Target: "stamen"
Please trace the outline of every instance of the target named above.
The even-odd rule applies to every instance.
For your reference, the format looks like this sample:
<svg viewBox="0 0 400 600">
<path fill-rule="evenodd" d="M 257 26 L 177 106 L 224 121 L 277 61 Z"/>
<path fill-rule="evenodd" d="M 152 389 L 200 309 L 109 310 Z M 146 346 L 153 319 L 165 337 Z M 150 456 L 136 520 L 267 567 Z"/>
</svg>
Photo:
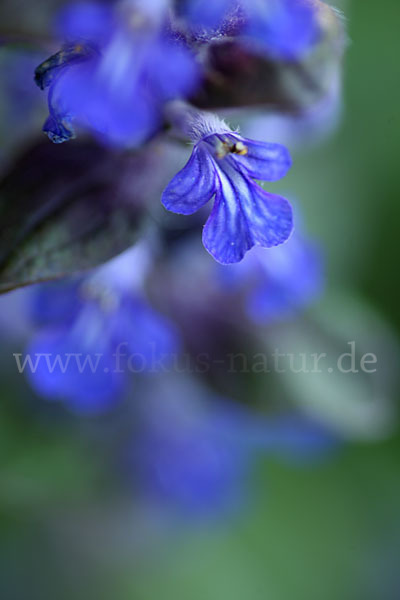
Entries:
<svg viewBox="0 0 400 600">
<path fill-rule="evenodd" d="M 236 143 L 231 147 L 230 152 L 236 154 L 243 156 L 247 155 L 248 153 L 248 147 L 240 141 Z"/>
<path fill-rule="evenodd" d="M 218 140 L 218 145 L 216 149 L 216 156 L 218 159 L 222 159 L 226 157 L 230 153 L 239 155 L 244 156 L 248 154 L 248 148 L 243 142 L 239 141 L 233 144 L 229 144 L 224 141 Z"/>
<path fill-rule="evenodd" d="M 118 295 L 112 290 L 106 286 L 100 286 L 97 282 L 89 281 L 85 281 L 80 288 L 80 292 L 81 298 L 85 301 L 89 301 L 97 303 L 101 310 L 107 313 L 114 312 L 118 309 L 119 303 Z"/>
<path fill-rule="evenodd" d="M 216 149 L 216 156 L 218 159 L 222 159 L 226 157 L 231 151 L 231 146 L 226 142 L 219 140 L 218 139 L 218 143 Z"/>
</svg>

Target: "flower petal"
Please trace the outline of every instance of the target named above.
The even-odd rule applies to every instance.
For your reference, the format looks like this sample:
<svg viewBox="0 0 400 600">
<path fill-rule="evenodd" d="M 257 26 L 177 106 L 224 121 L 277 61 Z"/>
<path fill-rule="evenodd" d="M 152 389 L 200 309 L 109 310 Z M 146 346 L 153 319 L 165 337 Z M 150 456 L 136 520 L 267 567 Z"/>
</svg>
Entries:
<svg viewBox="0 0 400 600">
<path fill-rule="evenodd" d="M 212 198 L 216 191 L 216 178 L 214 165 L 212 160 L 207 151 L 199 145 L 194 148 L 190 159 L 186 165 L 172 180 L 164 191 L 162 197 L 162 202 L 165 208 L 175 213 L 189 215 L 195 213 Z"/>
<path fill-rule="evenodd" d="M 107 346 L 98 338 L 88 345 L 81 336 L 76 335 L 70 328 L 49 328 L 38 333 L 33 339 L 27 349 L 27 356 L 31 357 L 33 368 L 26 370 L 26 375 L 31 385 L 38 395 L 51 400 L 60 400 L 65 402 L 73 412 L 81 414 L 92 414 L 105 412 L 111 408 L 117 403 L 124 384 L 124 374 L 114 371 L 115 367 L 114 360 Z"/>
<path fill-rule="evenodd" d="M 251 0 L 246 2 L 247 22 L 245 33 L 256 42 L 268 53 L 286 60 L 298 60 L 308 51 L 310 47 L 318 41 L 320 33 L 317 20 L 317 12 L 315 3 L 304 0 L 280 0 L 276 2 L 261 2 L 256 3 Z"/>
<path fill-rule="evenodd" d="M 112 7 L 102 3 L 88 1 L 75 4 L 67 4 L 58 13 L 55 20 L 55 33 L 60 38 L 75 40 L 88 40 L 92 42 L 103 43 L 109 37 L 112 27 L 114 19 Z"/>
<path fill-rule="evenodd" d="M 240 142 L 246 146 L 247 150 L 247 155 L 230 154 L 229 158 L 234 161 L 236 167 L 245 172 L 247 175 L 256 179 L 268 181 L 275 181 L 284 177 L 290 168 L 292 163 L 289 152 L 285 146 L 273 143 L 267 143 L 246 139 L 239 136 L 229 136 L 233 137 L 235 142 Z"/>
<path fill-rule="evenodd" d="M 248 221 L 252 234 L 255 243 L 266 248 L 277 246 L 287 241 L 293 230 L 293 219 L 292 208 L 289 202 L 285 198 L 267 192 L 254 182 L 246 179 L 248 189 L 248 193 L 243 195 L 241 199 L 242 208 Z"/>
<path fill-rule="evenodd" d="M 247 251 L 257 244 L 264 247 L 270 247 L 278 245 L 284 242 L 289 238 L 293 227 L 291 206 L 284 198 L 269 194 L 249 179 L 232 170 L 218 172 L 221 185 L 217 192 L 215 204 L 203 231 L 203 245 L 217 261 L 223 264 L 228 264 L 239 262 L 244 256 Z"/>
<path fill-rule="evenodd" d="M 247 299 L 246 307 L 249 317 L 254 321 L 268 321 L 286 318 L 295 313 L 318 297 L 323 288 L 323 268 L 319 250 L 315 244 L 295 233 L 286 244 L 280 246 L 270 251 L 261 250 L 262 254 L 258 254 L 260 274 L 257 284 Z"/>
<path fill-rule="evenodd" d="M 62 73 L 50 88 L 49 99 L 49 108 L 51 116 L 45 124 L 45 130 L 53 142 L 60 143 L 73 137 L 71 121 L 79 125 L 91 129 L 103 142 L 117 146 L 136 146 L 149 136 L 157 127 L 159 118 L 157 107 L 146 97 L 138 91 L 135 96 L 135 91 L 130 83 L 120 83 L 115 90 L 107 79 L 99 76 L 100 69 L 98 60 L 94 60 L 74 65 Z M 132 110 L 133 97 L 135 110 Z"/>
<path fill-rule="evenodd" d="M 120 307 L 114 328 L 113 336 L 115 345 L 122 343 L 126 345 L 131 356 L 131 363 L 135 356 L 139 364 L 136 369 L 146 371 L 155 371 L 159 366 L 156 362 L 163 359 L 172 361 L 173 356 L 178 352 L 180 347 L 179 334 L 172 322 L 155 310 L 141 298 L 125 298 Z"/>
<path fill-rule="evenodd" d="M 205 248 L 216 260 L 222 264 L 229 264 L 241 261 L 245 254 L 254 244 L 248 226 L 247 222 L 241 210 L 240 203 L 232 187 L 230 192 L 226 190 L 217 192 L 215 203 L 212 211 L 203 230 L 203 243 Z"/>
<path fill-rule="evenodd" d="M 159 98 L 165 101 L 175 98 L 188 96 L 194 93 L 200 81 L 200 69 L 191 52 L 183 46 L 160 41 L 158 44 L 154 44 L 150 53 L 146 70 L 146 76 L 151 83 Z"/>
<path fill-rule="evenodd" d="M 68 327 L 73 323 L 82 307 L 79 291 L 81 283 L 81 279 L 42 283 L 30 288 L 29 316 L 35 326 L 47 326 L 51 325 L 64 326 Z"/>
<path fill-rule="evenodd" d="M 204 0 L 190 0 L 186 4 L 185 16 L 189 23 L 197 29 L 200 28 L 211 29 L 218 27 L 232 8 L 233 0 L 213 0 L 210 2 L 204 2 Z"/>
</svg>

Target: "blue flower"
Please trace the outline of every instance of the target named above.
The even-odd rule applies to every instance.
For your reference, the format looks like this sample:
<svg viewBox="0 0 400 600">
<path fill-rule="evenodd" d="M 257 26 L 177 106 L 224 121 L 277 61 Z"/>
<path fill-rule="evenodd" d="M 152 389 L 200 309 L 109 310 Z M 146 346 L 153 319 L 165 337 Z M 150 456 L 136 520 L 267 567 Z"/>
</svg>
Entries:
<svg viewBox="0 0 400 600">
<path fill-rule="evenodd" d="M 91 131 L 104 142 L 119 146 L 135 146 L 155 133 L 162 123 L 162 112 L 164 103 L 174 98 L 184 97 L 194 91 L 199 79 L 199 70 L 188 48 L 170 37 L 156 20 L 141 19 L 136 9 L 118 20 L 116 14 L 110 12 L 110 8 L 91 4 L 78 5 L 74 7 L 68 7 L 58 28 L 64 34 L 68 42 L 61 51 L 40 65 L 36 71 L 35 80 L 41 88 L 50 87 L 48 101 L 50 114 L 43 129 L 54 143 L 61 143 L 74 137 L 74 123 Z"/>
<path fill-rule="evenodd" d="M 138 411 L 134 440 L 129 449 L 129 465 L 138 477 L 140 486 L 147 496 L 167 507 L 190 517 L 207 516 L 229 512 L 242 506 L 247 495 L 246 482 L 256 455 L 274 455 L 297 465 L 313 463 L 324 457 L 337 447 L 338 441 L 330 431 L 319 423 L 295 413 L 272 415 L 253 414 L 247 407 L 217 397 L 188 380 L 179 383 L 168 378 L 151 389 L 134 405 Z"/>
<path fill-rule="evenodd" d="M 204 0 L 188 0 L 183 3 L 183 9 L 181 9 L 186 19 L 193 29 L 197 30 L 201 29 L 210 30 L 218 29 L 222 25 L 224 21 L 235 9 L 240 4 L 236 1 L 232 0 L 214 0 L 211 2 L 204 2 Z"/>
<path fill-rule="evenodd" d="M 149 500 L 175 513 L 192 518 L 216 515 L 220 516 L 237 508 L 243 500 L 244 480 L 249 464 L 250 455 L 246 446 L 223 420 L 219 410 L 212 410 L 207 404 L 219 406 L 219 399 L 206 394 L 188 379 L 183 383 L 168 379 L 162 383 L 162 390 L 152 387 L 136 405 L 139 412 L 136 420 L 138 424 L 132 445 L 128 450 L 129 465 L 138 481 L 147 504 Z M 227 402 L 222 409 L 229 422 L 231 405 Z"/>
<path fill-rule="evenodd" d="M 295 315 L 300 309 L 305 307 L 318 297 L 323 287 L 323 269 L 321 256 L 317 245 L 296 231 L 287 243 L 269 250 L 257 249 L 249 255 L 238 265 L 220 269 L 218 276 L 224 287 L 245 290 L 245 304 L 247 314 L 252 321 L 264 323 L 289 318 Z"/>
<path fill-rule="evenodd" d="M 223 433 L 213 429 L 212 416 L 209 423 L 207 418 L 195 423 L 188 424 L 169 422 L 159 426 L 151 431 L 144 431 L 136 441 L 139 461 L 138 469 L 141 475 L 142 484 L 150 495 L 178 510 L 193 515 L 224 511 L 236 504 L 241 492 L 241 486 L 245 469 L 247 453 L 240 445 L 225 437 Z"/>
<path fill-rule="evenodd" d="M 241 0 L 247 17 L 243 33 L 256 43 L 261 50 L 287 60 L 294 60 L 299 58 L 317 42 L 319 37 L 319 30 L 316 5 L 313 0 Z"/>
<path fill-rule="evenodd" d="M 199 121 L 193 132 L 193 138 L 197 140 L 190 159 L 186 165 L 171 181 L 163 193 L 162 202 L 167 209 L 178 214 L 192 215 L 215 196 L 214 205 L 203 231 L 203 244 L 210 254 L 220 263 L 227 264 L 239 262 L 248 250 L 257 245 L 267 248 L 281 244 L 288 239 L 292 231 L 292 209 L 287 200 L 279 196 L 268 193 L 255 183 L 254 179 L 274 181 L 284 177 L 291 165 L 291 159 L 286 148 L 278 144 L 270 144 L 247 139 L 232 131 L 223 123 L 212 117 L 209 121 Z"/>
<path fill-rule="evenodd" d="M 114 405 L 126 385 L 128 372 L 143 372 L 156 369 L 159 359 L 172 354 L 179 346 L 178 335 L 173 324 L 150 306 L 130 274 L 135 266 L 131 250 L 84 278 L 53 284 L 40 285 L 34 290 L 31 306 L 33 320 L 38 328 L 26 351 L 36 368 L 25 370 L 31 384 L 38 394 L 50 399 L 64 401 L 73 412 L 88 414 L 103 412 Z"/>
<path fill-rule="evenodd" d="M 191 27 L 196 31 L 208 30 L 212 35 L 230 26 L 234 26 L 235 35 L 255 44 L 260 51 L 288 60 L 298 59 L 318 41 L 320 30 L 317 18 L 318 12 L 315 2 L 311 0 L 214 0 L 208 3 L 201 0 L 187 0 L 184 4 L 184 14 Z"/>
<path fill-rule="evenodd" d="M 72 41 L 77 40 L 84 40 L 103 45 L 107 42 L 113 29 L 116 24 L 116 15 L 111 4 L 107 4 L 103 2 L 83 2 L 64 5 L 56 15 L 54 26 L 55 32 L 59 38 L 61 38 Z"/>
</svg>

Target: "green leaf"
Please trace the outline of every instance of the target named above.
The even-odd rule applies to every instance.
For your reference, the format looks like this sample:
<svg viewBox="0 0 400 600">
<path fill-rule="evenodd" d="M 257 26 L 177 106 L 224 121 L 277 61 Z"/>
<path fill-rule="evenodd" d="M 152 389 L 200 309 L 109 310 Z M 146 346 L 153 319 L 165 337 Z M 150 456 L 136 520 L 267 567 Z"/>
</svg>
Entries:
<svg viewBox="0 0 400 600">
<path fill-rule="evenodd" d="M 45 140 L 29 150 L 19 158 L 0 184 L 0 292 L 5 292 L 21 286 L 62 277 L 83 270 L 91 268 L 108 260 L 135 243 L 144 220 L 145 212 L 144 206 L 150 201 L 158 201 L 165 183 L 164 170 L 160 168 L 164 155 L 168 155 L 168 148 L 159 142 L 152 143 L 144 149 L 130 154 L 110 150 L 86 140 L 56 146 Z"/>
</svg>

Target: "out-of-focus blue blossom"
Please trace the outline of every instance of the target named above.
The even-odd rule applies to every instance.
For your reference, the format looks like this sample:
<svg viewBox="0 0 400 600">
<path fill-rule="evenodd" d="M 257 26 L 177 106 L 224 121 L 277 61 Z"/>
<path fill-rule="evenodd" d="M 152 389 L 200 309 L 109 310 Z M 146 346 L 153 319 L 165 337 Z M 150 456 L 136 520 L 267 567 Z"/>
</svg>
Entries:
<svg viewBox="0 0 400 600">
<path fill-rule="evenodd" d="M 84 40 L 103 45 L 109 40 L 110 36 L 116 25 L 116 16 L 111 3 L 91 2 L 78 2 L 80 3 L 68 4 L 61 8 L 55 18 L 54 27 L 55 32 L 59 38 L 71 41 Z"/>
<path fill-rule="evenodd" d="M 340 70 L 338 68 L 336 73 L 332 73 L 328 91 L 319 102 L 297 114 L 281 114 L 277 111 L 266 114 L 261 112 L 245 116 L 240 121 L 241 132 L 248 137 L 256 137 L 273 141 L 278 140 L 292 150 L 302 151 L 306 148 L 315 146 L 333 133 L 337 128 L 342 116 L 342 87 Z"/>
<path fill-rule="evenodd" d="M 214 0 L 211 2 L 204 2 L 204 0 L 188 0 L 182 4 L 184 5 L 183 13 L 190 25 L 195 29 L 204 29 L 209 30 L 218 29 L 227 17 L 228 18 L 239 6 L 239 2 L 235 0 Z"/>
<path fill-rule="evenodd" d="M 260 50 L 287 60 L 297 59 L 302 55 L 318 40 L 319 34 L 316 4 L 311 0 L 213 0 L 213 2 L 205 2 L 201 0 L 186 0 L 184 15 L 194 30 L 208 30 L 213 33 L 218 32 L 227 22 L 231 21 L 235 23 L 236 35 L 240 35 L 249 42 L 254 43 Z"/>
<path fill-rule="evenodd" d="M 176 352 L 179 345 L 177 332 L 172 324 L 148 304 L 131 274 L 135 269 L 136 264 L 134 251 L 128 251 L 85 278 L 54 284 L 40 285 L 34 292 L 32 303 L 32 315 L 39 328 L 30 343 L 25 355 L 30 356 L 35 368 L 25 370 L 31 384 L 37 392 L 47 398 L 63 400 L 73 411 L 81 413 L 95 413 L 104 411 L 114 404 L 123 390 L 128 372 L 151 370 L 156 367 L 158 358 Z"/>
<path fill-rule="evenodd" d="M 180 381 L 168 379 L 162 383 L 162 389 L 147 391 L 137 406 L 139 414 L 137 431 L 129 451 L 131 468 L 139 479 L 139 483 L 146 497 L 170 510 L 189 516 L 203 516 L 232 510 L 242 501 L 245 490 L 244 481 L 249 465 L 250 454 L 247 447 L 241 443 L 230 423 L 232 404 L 222 402 L 197 386 L 194 381 L 181 377 Z M 227 420 L 221 418 L 222 410 Z"/>
<path fill-rule="evenodd" d="M 244 259 L 240 264 L 222 268 L 218 272 L 219 279 L 223 285 L 238 290 L 245 290 L 245 303 L 247 315 L 255 322 L 269 322 L 277 320 L 290 318 L 317 298 L 323 287 L 323 268 L 321 254 L 316 244 L 307 239 L 296 231 L 288 242 L 278 247 L 269 250 L 257 248 Z"/>
<path fill-rule="evenodd" d="M 172 180 L 164 191 L 162 201 L 166 208 L 175 213 L 189 215 L 196 212 L 215 196 L 214 205 L 203 231 L 203 244 L 210 254 L 220 263 L 227 264 L 240 262 L 247 251 L 256 245 L 268 248 L 281 244 L 288 239 L 292 231 L 292 209 L 287 200 L 279 196 L 268 193 L 255 183 L 254 179 L 275 181 L 283 177 L 291 166 L 291 159 L 286 148 L 278 144 L 270 144 L 247 139 L 234 132 L 214 116 L 201 116 L 193 126 L 191 133 L 195 145 L 189 162 Z"/>
<path fill-rule="evenodd" d="M 257 43 L 261 49 L 289 60 L 298 58 L 312 46 L 318 39 L 319 31 L 316 16 L 316 6 L 312 0 L 241 0 L 246 14 L 246 24 L 244 33 Z"/>
<path fill-rule="evenodd" d="M 138 473 L 143 490 L 152 498 L 182 513 L 193 516 L 225 512 L 237 508 L 246 498 L 246 481 L 256 456 L 272 455 L 297 463 L 314 462 L 337 447 L 337 441 L 331 433 L 317 423 L 293 414 L 271 417 L 253 414 L 247 408 L 208 395 L 198 396 L 198 389 L 192 390 L 192 383 L 186 394 L 181 390 L 172 395 L 167 382 L 162 393 L 155 394 L 141 402 L 141 415 L 130 452 L 130 462 Z"/>
<path fill-rule="evenodd" d="M 163 104 L 169 100 L 186 96 L 194 90 L 199 80 L 198 69 L 189 49 L 178 41 L 167 35 L 158 22 L 146 19 L 145 3 L 126 3 L 125 10 L 111 12 L 107 5 L 88 4 L 71 6 L 64 10 L 58 22 L 58 29 L 69 42 L 62 51 L 38 67 L 35 80 L 42 86 L 50 86 L 48 99 L 50 115 L 43 129 L 54 143 L 61 143 L 75 136 L 74 123 L 89 130 L 108 143 L 123 146 L 135 146 L 153 134 L 161 124 Z"/>
<path fill-rule="evenodd" d="M 133 450 L 136 455 L 137 466 L 141 480 L 146 492 L 156 500 L 161 501 L 182 512 L 192 514 L 202 514 L 224 510 L 234 507 L 243 492 L 242 488 L 248 456 L 246 450 L 212 425 L 213 416 L 202 416 L 195 420 L 175 420 L 171 418 L 162 421 L 158 419 L 143 429 L 135 441 Z"/>
</svg>

